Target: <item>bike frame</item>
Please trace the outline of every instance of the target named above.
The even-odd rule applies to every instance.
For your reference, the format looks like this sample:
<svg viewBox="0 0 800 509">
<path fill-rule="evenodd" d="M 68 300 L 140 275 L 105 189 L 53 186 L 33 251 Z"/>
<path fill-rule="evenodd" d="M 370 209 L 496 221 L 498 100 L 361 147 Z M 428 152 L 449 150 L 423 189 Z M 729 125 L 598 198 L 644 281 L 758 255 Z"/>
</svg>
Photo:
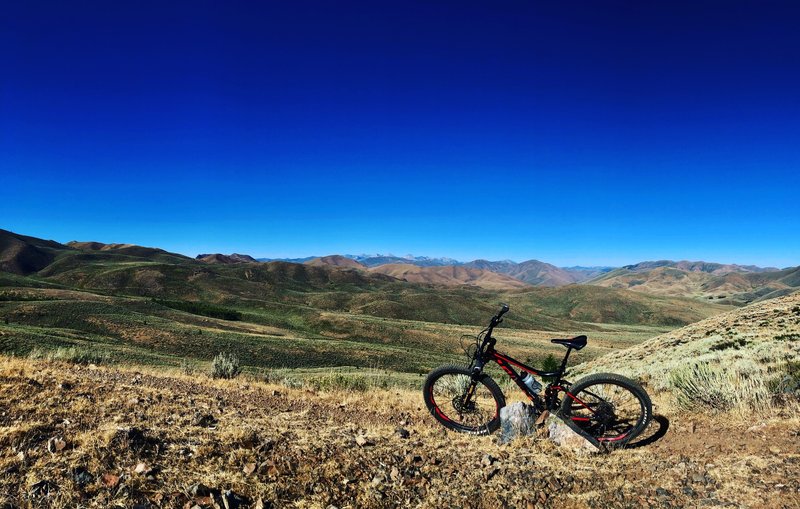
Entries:
<svg viewBox="0 0 800 509">
<path fill-rule="evenodd" d="M 471 397 L 486 364 L 493 361 L 508 375 L 531 401 L 539 412 L 546 410 L 551 411 L 557 411 L 560 403 L 558 395 L 561 391 L 568 397 L 594 414 L 595 412 L 585 403 L 569 392 L 568 388 L 571 384 L 563 378 L 566 373 L 566 367 L 572 348 L 569 346 L 558 370 L 550 372 L 531 367 L 495 349 L 496 339 L 492 337 L 493 328 L 502 321 L 498 317 L 492 321 L 488 328 L 481 344 L 475 354 L 473 361 L 472 383 L 464 399 L 465 403 Z M 530 391 L 522 381 L 522 371 L 544 378 L 551 378 L 550 382 L 544 387 L 544 400 L 536 394 Z M 570 416 L 572 421 L 590 421 L 587 417 Z M 520 369 L 519 374 L 513 367 Z"/>
</svg>

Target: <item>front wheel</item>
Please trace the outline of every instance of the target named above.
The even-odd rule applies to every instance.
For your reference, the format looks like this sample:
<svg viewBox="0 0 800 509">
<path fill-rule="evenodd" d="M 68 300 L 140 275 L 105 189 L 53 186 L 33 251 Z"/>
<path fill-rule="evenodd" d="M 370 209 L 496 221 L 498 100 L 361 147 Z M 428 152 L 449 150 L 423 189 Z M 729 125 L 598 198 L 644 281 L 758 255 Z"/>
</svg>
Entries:
<svg viewBox="0 0 800 509">
<path fill-rule="evenodd" d="M 475 382 L 472 378 L 472 371 L 469 367 L 447 365 L 437 368 L 427 376 L 423 389 L 424 401 L 431 414 L 445 427 L 454 431 L 478 435 L 489 435 L 500 427 L 499 410 L 505 406 L 505 399 L 501 390 L 491 377 L 482 373 Z"/>
<path fill-rule="evenodd" d="M 623 446 L 644 430 L 649 423 L 652 415 L 652 403 L 644 389 L 636 382 L 620 375 L 604 373 L 587 376 L 574 384 L 564 396 L 560 410 L 563 418 L 569 419 L 584 432 L 607 445 Z"/>
</svg>

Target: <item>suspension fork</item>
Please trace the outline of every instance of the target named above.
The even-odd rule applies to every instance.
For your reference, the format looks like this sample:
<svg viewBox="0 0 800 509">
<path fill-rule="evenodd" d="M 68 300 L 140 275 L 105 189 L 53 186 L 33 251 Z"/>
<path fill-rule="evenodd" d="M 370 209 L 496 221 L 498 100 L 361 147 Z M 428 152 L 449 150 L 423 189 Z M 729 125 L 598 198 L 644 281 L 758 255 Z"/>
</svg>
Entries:
<svg viewBox="0 0 800 509">
<path fill-rule="evenodd" d="M 478 383 L 482 374 L 483 369 L 486 363 L 483 359 L 481 355 L 477 355 L 472 371 L 470 384 L 461 402 L 463 408 L 467 405 L 474 394 Z"/>
</svg>

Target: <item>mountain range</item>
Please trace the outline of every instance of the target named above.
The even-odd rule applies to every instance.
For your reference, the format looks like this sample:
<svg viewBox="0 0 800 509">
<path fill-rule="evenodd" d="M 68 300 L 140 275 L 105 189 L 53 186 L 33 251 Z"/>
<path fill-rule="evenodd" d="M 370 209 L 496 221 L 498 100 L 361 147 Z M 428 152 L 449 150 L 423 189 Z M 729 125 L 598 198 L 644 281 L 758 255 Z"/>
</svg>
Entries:
<svg viewBox="0 0 800 509">
<path fill-rule="evenodd" d="M 800 289 L 800 267 L 782 269 L 700 261 L 647 261 L 621 267 L 560 267 L 536 260 L 520 262 L 479 260 L 461 262 L 448 258 L 381 255 L 335 255 L 266 262 L 247 255 L 234 253 L 229 255 L 213 253 L 197 255 L 196 260 L 207 265 L 241 265 L 265 263 L 285 263 L 361 272 L 361 279 L 382 276 L 412 283 L 445 286 L 472 286 L 492 290 L 511 290 L 529 287 L 559 287 L 578 284 L 629 290 L 653 295 L 713 300 L 728 304 L 738 305 L 788 294 Z M 117 259 L 121 257 L 142 258 L 163 262 L 193 260 L 185 256 L 160 249 L 129 244 L 74 241 L 64 244 L 0 230 L 0 271 L 24 275 L 42 271 L 46 274 L 57 272 L 59 266 L 68 263 L 56 255 L 65 250 L 73 250 L 77 260 L 80 253 L 95 253 L 95 258 Z"/>
</svg>

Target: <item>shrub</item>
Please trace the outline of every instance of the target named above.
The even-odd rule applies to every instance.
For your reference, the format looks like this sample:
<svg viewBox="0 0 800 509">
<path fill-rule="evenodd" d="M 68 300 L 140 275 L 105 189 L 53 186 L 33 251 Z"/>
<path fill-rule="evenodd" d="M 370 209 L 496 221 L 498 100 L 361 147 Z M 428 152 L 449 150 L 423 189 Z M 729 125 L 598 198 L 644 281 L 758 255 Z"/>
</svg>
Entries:
<svg viewBox="0 0 800 509">
<path fill-rule="evenodd" d="M 29 353 L 28 357 L 32 359 L 40 359 L 52 361 L 59 361 L 85 365 L 92 364 L 104 364 L 110 362 L 110 355 L 106 352 L 101 352 L 90 348 L 71 346 L 73 347 L 61 347 L 51 350 L 36 348 Z"/>
<path fill-rule="evenodd" d="M 241 372 L 239 359 L 233 354 L 223 352 L 214 357 L 212 364 L 212 377 L 214 378 L 233 379 Z"/>
<path fill-rule="evenodd" d="M 681 366 L 670 373 L 670 385 L 674 393 L 678 406 L 686 410 L 722 411 L 733 410 L 746 412 L 766 410 L 770 408 L 772 397 L 765 374 L 758 372 L 746 373 L 738 369 L 726 369 L 719 364 L 700 363 Z"/>
<path fill-rule="evenodd" d="M 193 364 L 189 362 L 185 357 L 181 362 L 180 369 L 183 374 L 188 375 L 194 375 L 195 373 L 195 368 Z"/>
<path fill-rule="evenodd" d="M 769 388 L 777 395 L 783 397 L 790 395 L 800 396 L 800 361 L 787 361 L 785 364 L 781 365 L 777 371 L 777 376 Z"/>
<path fill-rule="evenodd" d="M 152 301 L 157 304 L 174 309 L 198 315 L 233 321 L 237 321 L 242 319 L 242 314 L 238 311 L 206 303 L 200 302 L 169 300 L 157 299 L 153 298 Z"/>
<path fill-rule="evenodd" d="M 308 384 L 316 390 L 327 391 L 333 391 L 340 390 L 358 392 L 363 392 L 369 389 L 370 385 L 365 377 L 358 375 L 352 375 L 340 373 L 332 373 L 326 376 L 309 380 Z"/>
<path fill-rule="evenodd" d="M 720 343 L 711 346 L 710 349 L 712 351 L 720 351 L 725 350 L 730 348 L 739 349 L 747 344 L 746 338 L 740 338 L 729 341 L 724 341 Z"/>
</svg>

